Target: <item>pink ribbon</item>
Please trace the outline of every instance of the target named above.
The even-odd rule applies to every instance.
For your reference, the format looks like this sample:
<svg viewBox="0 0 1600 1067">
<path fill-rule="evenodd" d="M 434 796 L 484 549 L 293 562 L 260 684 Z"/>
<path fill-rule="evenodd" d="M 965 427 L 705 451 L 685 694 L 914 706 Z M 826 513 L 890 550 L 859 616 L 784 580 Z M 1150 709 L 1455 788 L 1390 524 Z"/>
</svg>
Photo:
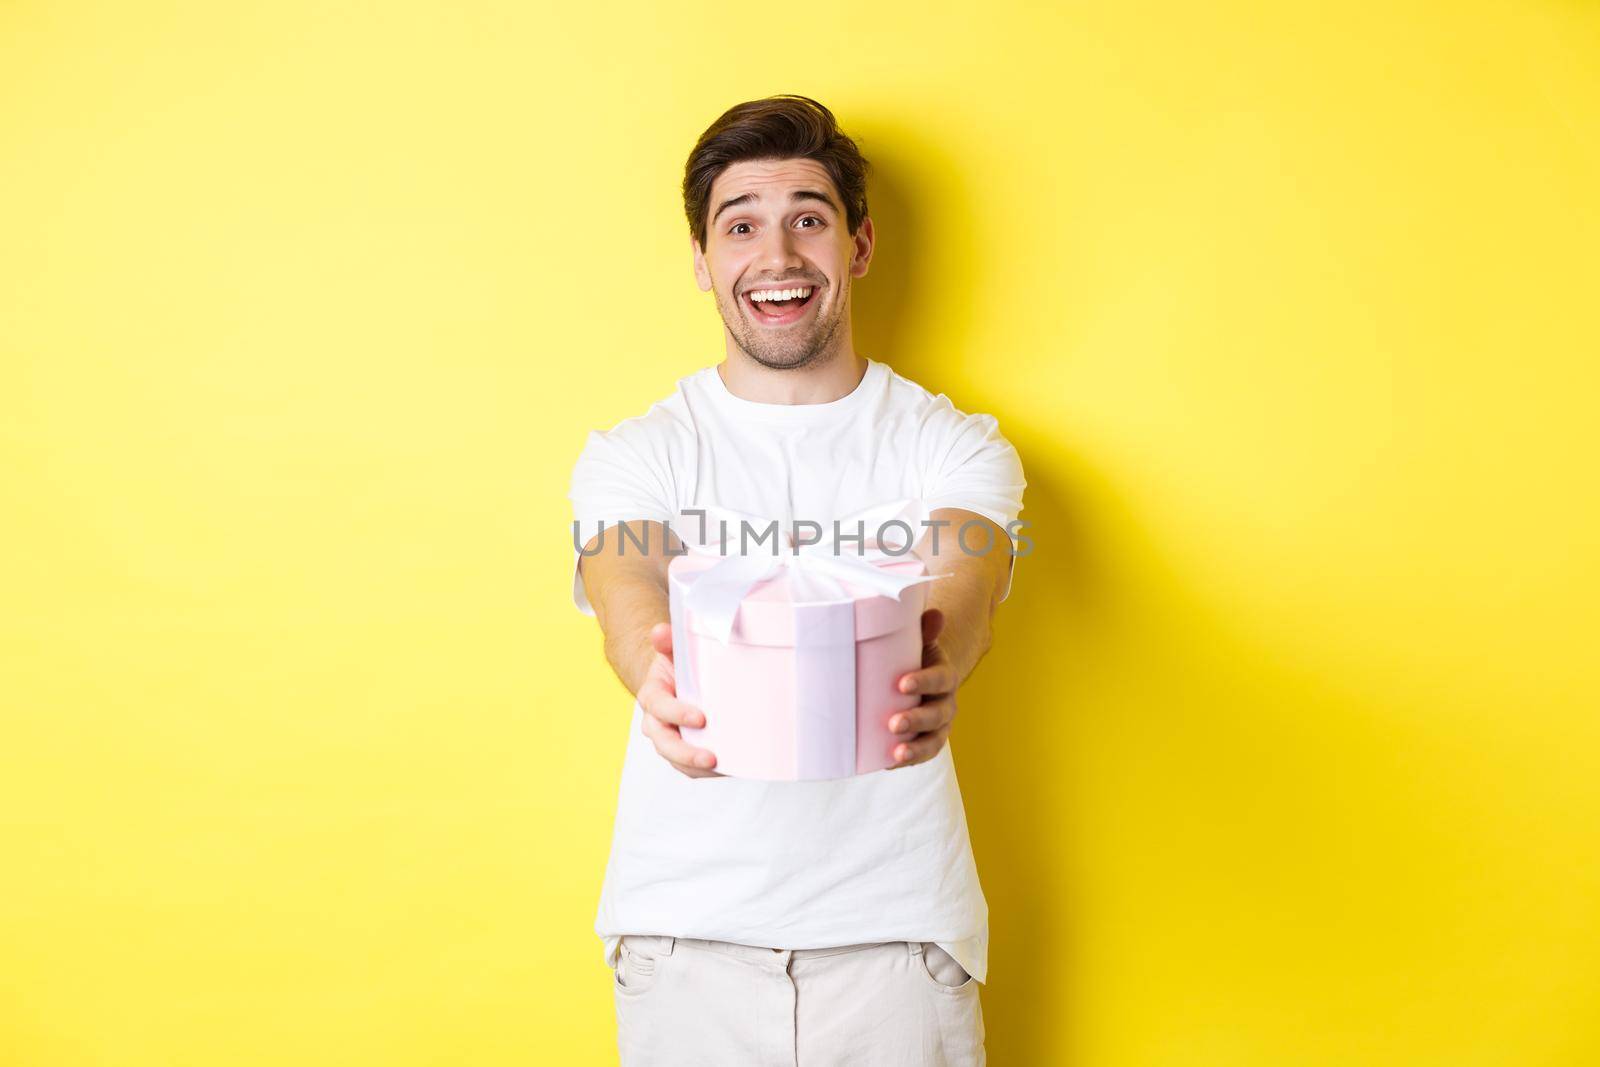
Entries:
<svg viewBox="0 0 1600 1067">
<path fill-rule="evenodd" d="M 938 575 L 905 575 L 884 570 L 878 564 L 913 558 L 910 549 L 920 537 L 930 513 L 920 498 L 903 498 L 843 516 L 831 527 L 823 527 L 818 541 L 801 544 L 797 529 L 778 524 L 776 540 L 766 535 L 774 520 L 712 505 L 704 506 L 703 522 L 693 522 L 693 536 L 671 524 L 690 553 L 721 557 L 718 563 L 699 573 L 688 589 L 687 606 L 720 643 L 728 644 L 741 602 L 753 587 L 786 571 L 795 603 L 848 599 L 845 581 L 897 599 L 905 588 L 942 577 Z M 762 554 L 729 554 L 729 541 L 743 548 L 747 530 L 751 536 L 761 536 Z M 897 527 L 887 524 L 904 523 L 910 538 Z"/>
</svg>

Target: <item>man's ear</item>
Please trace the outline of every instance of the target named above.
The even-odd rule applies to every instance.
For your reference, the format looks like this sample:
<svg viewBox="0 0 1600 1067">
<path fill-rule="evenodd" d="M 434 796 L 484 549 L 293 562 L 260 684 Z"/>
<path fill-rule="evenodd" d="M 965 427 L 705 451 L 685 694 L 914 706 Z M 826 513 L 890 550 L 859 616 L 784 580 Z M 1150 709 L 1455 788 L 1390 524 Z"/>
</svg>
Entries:
<svg viewBox="0 0 1600 1067">
<path fill-rule="evenodd" d="M 702 291 L 709 291 L 713 288 L 712 278 L 702 250 L 698 240 L 691 235 L 691 246 L 693 257 L 693 268 L 698 286 Z"/>
<path fill-rule="evenodd" d="M 871 217 L 864 217 L 853 238 L 854 248 L 850 271 L 852 277 L 858 278 L 866 276 L 875 245 L 875 237 Z"/>
</svg>

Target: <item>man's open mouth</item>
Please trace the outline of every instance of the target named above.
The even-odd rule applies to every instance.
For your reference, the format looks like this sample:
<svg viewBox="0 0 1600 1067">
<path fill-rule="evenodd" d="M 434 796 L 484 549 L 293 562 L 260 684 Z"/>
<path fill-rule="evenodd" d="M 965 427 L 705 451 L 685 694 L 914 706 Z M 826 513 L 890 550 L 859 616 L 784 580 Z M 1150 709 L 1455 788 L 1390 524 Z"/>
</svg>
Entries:
<svg viewBox="0 0 1600 1067">
<path fill-rule="evenodd" d="M 818 286 L 803 285 L 786 288 L 759 289 L 747 291 L 742 297 L 756 319 L 764 324 L 781 325 L 797 320 L 804 315 L 815 298 Z"/>
</svg>

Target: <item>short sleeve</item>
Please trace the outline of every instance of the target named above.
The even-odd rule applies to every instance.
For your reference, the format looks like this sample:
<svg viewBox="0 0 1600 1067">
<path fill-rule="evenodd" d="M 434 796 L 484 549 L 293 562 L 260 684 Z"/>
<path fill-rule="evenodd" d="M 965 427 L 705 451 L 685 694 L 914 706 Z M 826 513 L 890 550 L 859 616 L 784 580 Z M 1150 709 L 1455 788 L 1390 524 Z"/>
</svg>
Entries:
<svg viewBox="0 0 1600 1067">
<path fill-rule="evenodd" d="M 930 511 L 939 508 L 960 508 L 988 518 L 1010 535 L 1011 560 L 1001 600 L 1009 596 L 1016 557 L 1018 535 L 1011 525 L 1020 515 L 1026 483 L 1020 458 L 1014 446 L 1001 434 L 996 418 L 986 414 L 964 414 L 957 412 L 942 395 L 939 399 L 948 431 L 937 435 L 933 471 L 925 483 L 924 500 Z"/>
<path fill-rule="evenodd" d="M 651 461 L 650 457 L 614 429 L 606 432 L 591 431 L 572 472 L 569 496 L 573 510 L 573 601 L 580 611 L 591 616 L 595 614 L 584 589 L 578 567 L 582 557 L 582 549 L 601 529 L 602 523 L 610 525 L 632 520 L 669 520 L 675 515 L 670 490 L 659 465 Z"/>
</svg>

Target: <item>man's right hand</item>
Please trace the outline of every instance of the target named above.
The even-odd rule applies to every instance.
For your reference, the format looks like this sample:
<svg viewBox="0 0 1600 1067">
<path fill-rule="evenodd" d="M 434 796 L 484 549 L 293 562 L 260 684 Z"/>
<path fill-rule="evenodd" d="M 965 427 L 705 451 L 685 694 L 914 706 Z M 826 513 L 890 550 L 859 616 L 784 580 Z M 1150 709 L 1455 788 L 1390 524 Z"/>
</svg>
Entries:
<svg viewBox="0 0 1600 1067">
<path fill-rule="evenodd" d="M 658 753 L 680 772 L 691 777 L 723 777 L 721 773 L 710 769 L 715 766 L 716 758 L 709 750 L 692 746 L 681 737 L 680 726 L 703 727 L 706 719 L 700 709 L 677 698 L 673 657 L 671 624 L 659 622 L 650 629 L 649 640 L 656 653 L 636 694 L 643 712 L 641 728 L 644 735 L 652 741 Z"/>
</svg>

